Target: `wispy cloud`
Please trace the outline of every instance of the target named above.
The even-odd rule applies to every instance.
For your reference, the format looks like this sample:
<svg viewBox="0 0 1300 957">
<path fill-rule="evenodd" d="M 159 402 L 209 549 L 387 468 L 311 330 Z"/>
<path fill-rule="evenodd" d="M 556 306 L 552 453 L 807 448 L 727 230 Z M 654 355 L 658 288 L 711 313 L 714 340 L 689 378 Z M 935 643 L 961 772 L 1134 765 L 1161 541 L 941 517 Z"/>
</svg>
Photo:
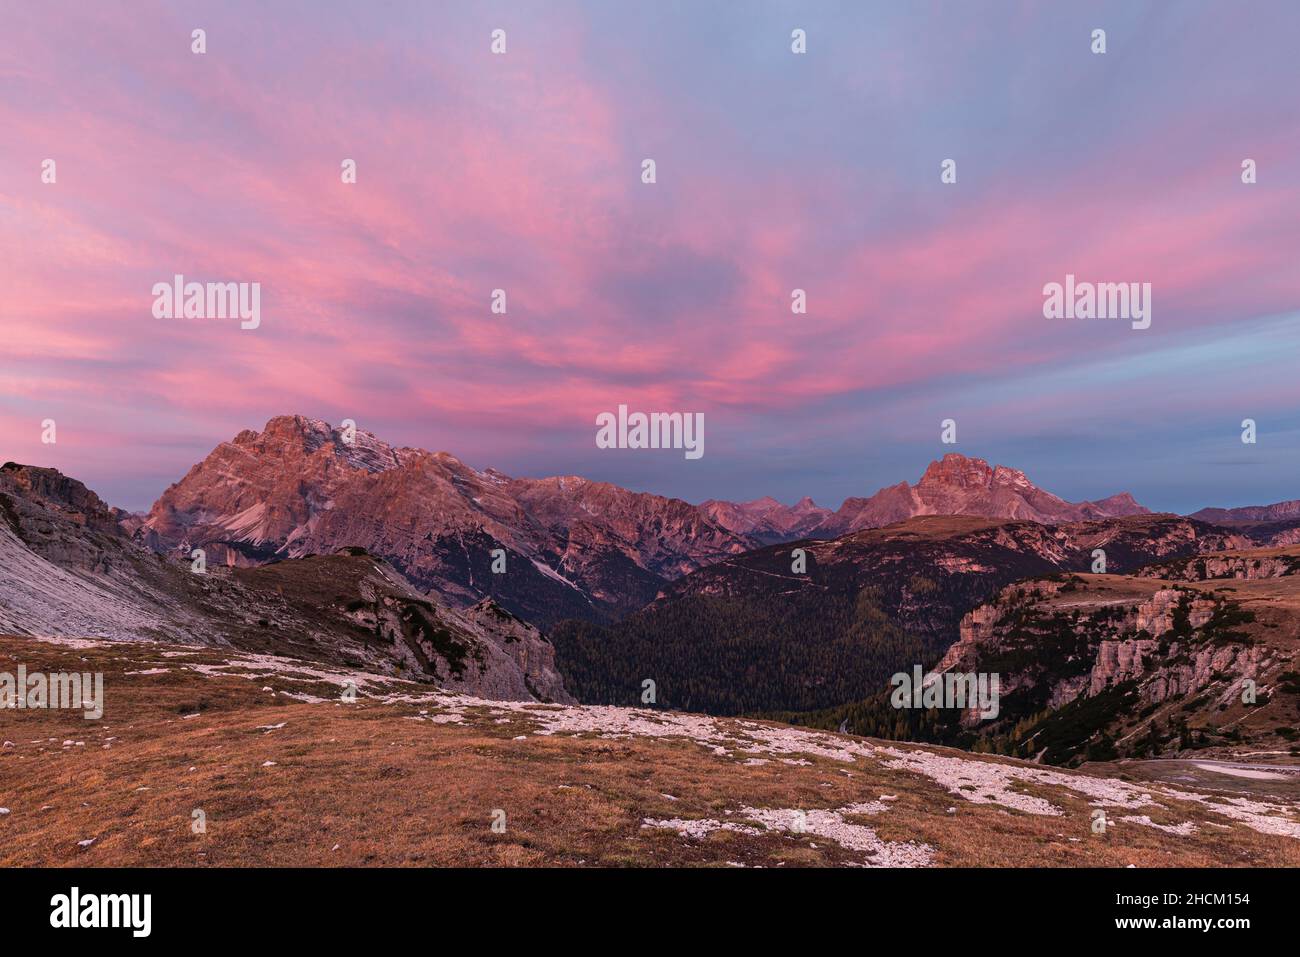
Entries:
<svg viewBox="0 0 1300 957">
<path fill-rule="evenodd" d="M 453 9 L 413 3 L 364 14 L 353 5 L 49 5 L 14 11 L 0 62 L 0 262 L 4 262 L 0 410 L 9 457 L 63 466 L 130 504 L 144 504 L 214 442 L 284 411 L 358 420 L 402 443 L 433 446 L 517 472 L 578 471 L 627 480 L 626 465 L 593 454 L 591 416 L 618 403 L 703 410 L 712 420 L 709 467 L 655 466 L 643 482 L 686 497 L 812 494 L 827 501 L 913 475 L 938 448 L 936 411 L 970 423 L 968 453 L 1006 449 L 1024 469 L 1112 475 L 1080 498 L 1134 485 L 1159 502 L 1177 447 L 1217 441 L 1215 407 L 1293 423 L 1296 393 L 1278 358 L 1300 347 L 1300 331 L 1273 318 L 1300 309 L 1300 127 L 1287 37 L 1298 13 L 1282 3 L 1231 19 L 1209 6 L 1107 4 L 1086 16 L 1053 6 L 875 11 L 833 6 L 808 14 L 809 54 L 788 53 L 789 7 L 570 4 Z M 1043 320 L 1040 287 L 1066 274 L 1153 283 L 1157 317 L 1150 331 Z M 262 282 L 263 327 L 152 318 L 150 286 L 175 275 Z M 1251 493 L 1293 496 L 1294 456 L 1265 471 Z M 1135 406 L 1155 430 L 1136 461 L 1128 443 Z M 1093 58 L 1085 42 L 1094 21 L 1111 26 L 1111 53 Z M 1037 438 L 1087 427 L 1091 441 L 1044 448 Z M 1236 171 L 1245 155 L 1260 162 L 1260 184 L 1244 188 Z M 40 445 L 39 420 L 60 418 L 60 445 Z M 488 32 L 506 26 L 510 53 L 491 56 Z M 1211 501 L 1221 477 L 1209 475 L 1185 495 Z M 939 184 L 939 160 L 958 159 L 958 184 Z M 808 316 L 789 313 L 793 288 L 808 290 Z M 209 53 L 190 53 L 189 31 L 207 29 Z M 659 162 L 658 184 L 639 182 L 642 158 Z M 58 161 L 58 184 L 39 182 L 42 159 Z M 339 182 L 344 157 L 358 161 L 357 185 Z M 509 294 L 505 317 L 487 309 L 494 288 Z M 792 467 L 788 450 L 803 447 L 805 472 Z"/>
</svg>

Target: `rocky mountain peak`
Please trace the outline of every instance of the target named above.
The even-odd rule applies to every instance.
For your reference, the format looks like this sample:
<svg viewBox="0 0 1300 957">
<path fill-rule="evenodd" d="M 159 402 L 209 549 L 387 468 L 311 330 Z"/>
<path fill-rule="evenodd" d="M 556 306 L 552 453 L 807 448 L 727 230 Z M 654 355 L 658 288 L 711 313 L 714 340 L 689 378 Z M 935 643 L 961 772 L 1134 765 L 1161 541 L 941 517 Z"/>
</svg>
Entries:
<svg viewBox="0 0 1300 957">
<path fill-rule="evenodd" d="M 262 431 L 244 430 L 235 439 L 236 444 L 259 447 L 264 449 L 292 447 L 309 454 L 327 443 L 333 434 L 327 423 L 295 414 L 276 416 L 268 420 Z"/>
<path fill-rule="evenodd" d="M 332 457 L 354 468 L 360 468 L 370 472 L 380 471 L 398 466 L 404 456 L 409 457 L 415 450 L 394 448 L 367 430 L 360 428 L 350 429 L 336 428 L 322 420 L 295 414 L 272 417 L 260 433 L 253 430 L 243 430 L 232 443 L 262 456 L 311 456 L 323 449 Z M 446 452 L 435 455 L 460 464 Z"/>
<path fill-rule="evenodd" d="M 1088 504 L 1095 506 L 1106 516 L 1117 517 L 1144 514 L 1150 514 L 1150 510 L 1139 504 L 1129 492 L 1122 492 Z"/>
<path fill-rule="evenodd" d="M 298 414 L 272 418 L 261 432 L 248 430 L 218 447 L 156 501 L 138 536 L 151 547 L 167 553 L 205 546 L 209 559 L 244 566 L 359 546 L 389 561 L 421 589 L 433 590 L 457 605 L 470 604 L 491 593 L 504 608 L 536 622 L 604 614 L 612 607 L 639 606 L 650 600 L 666 579 L 754 547 L 756 540 L 729 530 L 686 502 L 571 476 L 518 480 L 496 470 L 477 471 L 448 453 L 393 447 L 362 428 L 344 430 Z M 507 575 L 493 571 L 495 550 L 508 552 Z"/>
<path fill-rule="evenodd" d="M 934 486 L 942 486 L 960 488 L 987 488 L 992 482 L 994 470 L 984 459 L 970 457 L 957 453 L 946 453 L 941 460 L 932 461 L 917 484 L 917 489 Z"/>
<path fill-rule="evenodd" d="M 851 498 L 813 530 L 814 536 L 829 537 L 890 524 L 920 515 L 959 515 L 1028 520 L 1047 524 L 1148 513 L 1126 492 L 1093 502 L 1071 503 L 1036 486 L 1021 470 L 1004 466 L 991 466 L 986 460 L 950 452 L 929 465 L 914 487 L 904 482 L 882 489 L 869 498 Z"/>
</svg>

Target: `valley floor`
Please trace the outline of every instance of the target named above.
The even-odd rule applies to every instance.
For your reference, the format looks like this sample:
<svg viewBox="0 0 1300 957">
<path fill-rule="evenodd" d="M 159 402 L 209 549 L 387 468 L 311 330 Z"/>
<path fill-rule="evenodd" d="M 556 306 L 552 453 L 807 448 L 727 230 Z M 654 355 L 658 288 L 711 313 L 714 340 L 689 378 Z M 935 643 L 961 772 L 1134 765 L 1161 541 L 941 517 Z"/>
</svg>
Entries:
<svg viewBox="0 0 1300 957">
<path fill-rule="evenodd" d="M 379 676 L 267 656 L 179 645 L 0 637 L 0 672 L 103 672 L 106 704 L 102 720 L 85 720 L 78 711 L 0 710 L 0 865 L 427 866 L 1213 866 L 1300 866 L 1300 782 L 1293 765 L 1260 756 L 1224 763 L 1246 770 L 1284 771 L 1265 778 L 1219 773 L 1211 760 L 1116 763 L 1099 773 L 1067 771 L 934 747 L 883 742 L 774 724 L 663 711 L 479 700 Z M 358 689 L 354 704 L 339 700 L 349 681 Z"/>
</svg>

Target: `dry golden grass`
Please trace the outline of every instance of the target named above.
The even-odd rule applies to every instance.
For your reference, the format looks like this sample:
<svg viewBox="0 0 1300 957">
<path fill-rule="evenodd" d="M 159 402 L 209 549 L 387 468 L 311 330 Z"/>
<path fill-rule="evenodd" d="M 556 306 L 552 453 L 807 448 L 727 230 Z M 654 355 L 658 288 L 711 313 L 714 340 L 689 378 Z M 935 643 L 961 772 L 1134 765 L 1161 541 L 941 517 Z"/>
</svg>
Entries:
<svg viewBox="0 0 1300 957">
<path fill-rule="evenodd" d="M 806 767 L 778 761 L 751 767 L 682 738 L 607 739 L 560 734 L 514 739 L 530 730 L 528 717 L 516 714 L 505 721 L 486 708 L 457 725 L 418 720 L 416 704 L 298 702 L 282 692 L 306 687 L 274 678 L 208 677 L 178 668 L 178 662 L 222 662 L 213 650 L 189 649 L 184 657 L 165 657 L 165 645 L 122 645 L 81 649 L 25 639 L 0 638 L 0 671 L 14 671 L 19 660 L 31 671 L 103 671 L 108 705 L 101 721 L 85 721 L 78 712 L 0 711 L 0 786 L 0 865 L 419 866 L 501 866 L 826 865 L 863 862 L 863 855 L 812 834 L 715 832 L 699 840 L 642 824 L 643 818 L 725 818 L 741 807 L 831 809 L 896 794 L 886 813 L 848 819 L 871 827 L 885 841 L 928 843 L 939 865 L 1299 865 L 1300 841 L 1263 835 L 1235 821 L 1184 838 L 1135 825 L 1111 826 L 1105 835 L 1091 834 L 1091 807 L 1081 795 L 1027 784 L 1066 812 L 1050 818 L 963 801 L 929 779 L 862 759 L 852 764 L 808 754 Z M 1159 822 L 1217 819 L 1202 806 L 1172 806 L 1165 813 L 1146 809 Z M 504 834 L 491 830 L 494 808 L 507 814 Z M 206 814 L 206 833 L 191 832 L 193 811 Z M 166 674 L 128 674 L 159 667 L 171 668 Z"/>
</svg>

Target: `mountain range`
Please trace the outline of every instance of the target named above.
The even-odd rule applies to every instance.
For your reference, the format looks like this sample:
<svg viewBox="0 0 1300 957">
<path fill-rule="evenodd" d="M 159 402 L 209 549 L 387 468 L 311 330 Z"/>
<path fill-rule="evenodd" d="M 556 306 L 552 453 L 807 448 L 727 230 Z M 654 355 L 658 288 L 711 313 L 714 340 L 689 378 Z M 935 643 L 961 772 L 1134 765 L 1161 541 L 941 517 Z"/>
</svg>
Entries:
<svg viewBox="0 0 1300 957">
<path fill-rule="evenodd" d="M 692 503 L 577 477 L 523 478 L 469 467 L 448 453 L 393 447 L 365 430 L 343 430 L 303 416 L 281 416 L 220 444 L 140 516 L 112 509 L 81 483 L 54 470 L 8 463 L 0 471 L 0 632 L 161 639 L 290 656 L 403 677 L 494 698 L 634 705 L 650 679 L 662 706 L 720 714 L 818 712 L 866 699 L 895 670 L 937 663 L 961 637 L 966 617 L 1018 582 L 1098 572 L 1142 577 L 1161 563 L 1194 559 L 1216 569 L 1221 554 L 1294 544 L 1300 525 L 1291 503 L 1177 516 L 1151 513 L 1126 494 L 1073 504 L 1039 488 L 1017 470 L 950 453 L 930 465 L 915 485 L 901 483 L 829 511 L 806 498 L 791 507 L 773 500 Z"/>
<path fill-rule="evenodd" d="M 917 484 L 899 483 L 868 498 L 849 498 L 834 513 L 806 498 L 791 507 L 769 498 L 743 503 L 709 500 L 699 505 L 578 477 L 514 478 L 493 469 L 475 470 L 447 453 L 392 447 L 367 431 L 344 432 L 324 422 L 295 415 L 272 418 L 261 432 L 247 430 L 217 447 L 159 498 L 134 533 L 153 550 L 186 555 L 194 548 L 204 548 L 210 561 L 247 565 L 358 546 L 389 561 L 417 587 L 461 605 L 489 596 L 541 628 L 569 618 L 612 622 L 645 606 L 670 582 L 694 570 L 763 546 L 808 538 L 827 539 L 924 515 L 967 515 L 1059 523 L 1148 513 L 1126 493 L 1075 505 L 1036 487 L 1022 472 L 951 453 L 929 466 Z M 495 550 L 504 553 L 505 573 L 493 572 Z"/>
<path fill-rule="evenodd" d="M 363 430 L 345 431 L 303 416 L 281 416 L 218 446 L 141 516 L 111 508 L 82 483 L 51 469 L 8 463 L 0 468 L 0 635 L 147 639 L 208 649 L 202 653 L 261 662 L 282 654 L 305 677 L 340 669 L 362 685 L 382 676 L 492 701 L 629 706 L 721 715 L 759 715 L 834 731 L 942 744 L 1065 765 L 1172 754 L 1300 753 L 1297 638 L 1300 634 L 1300 521 L 1293 504 L 1154 515 L 1125 494 L 1074 504 L 1038 488 L 1019 471 L 952 454 L 930 465 L 915 485 L 900 484 L 829 511 L 811 501 L 687 502 L 572 476 L 522 479 L 469 467 L 447 453 L 393 447 Z M 981 723 L 950 709 L 899 710 L 887 699 L 888 676 L 913 670 L 996 672 L 1004 677 L 1004 711 Z M 1238 701 L 1245 678 L 1258 684 L 1258 701 Z"/>
<path fill-rule="evenodd" d="M 710 500 L 700 505 L 716 522 L 737 533 L 753 536 L 767 544 L 806 538 L 831 538 L 861 530 L 880 527 L 918 516 L 939 515 L 970 515 L 1011 519 L 1023 519 L 1048 524 L 1150 513 L 1126 492 L 1093 502 L 1071 503 L 1035 486 L 1021 471 L 951 452 L 930 464 L 916 484 L 901 483 L 880 490 L 870 497 L 850 497 L 835 511 L 817 506 L 809 497 L 787 507 L 769 497 L 741 504 Z"/>
</svg>

